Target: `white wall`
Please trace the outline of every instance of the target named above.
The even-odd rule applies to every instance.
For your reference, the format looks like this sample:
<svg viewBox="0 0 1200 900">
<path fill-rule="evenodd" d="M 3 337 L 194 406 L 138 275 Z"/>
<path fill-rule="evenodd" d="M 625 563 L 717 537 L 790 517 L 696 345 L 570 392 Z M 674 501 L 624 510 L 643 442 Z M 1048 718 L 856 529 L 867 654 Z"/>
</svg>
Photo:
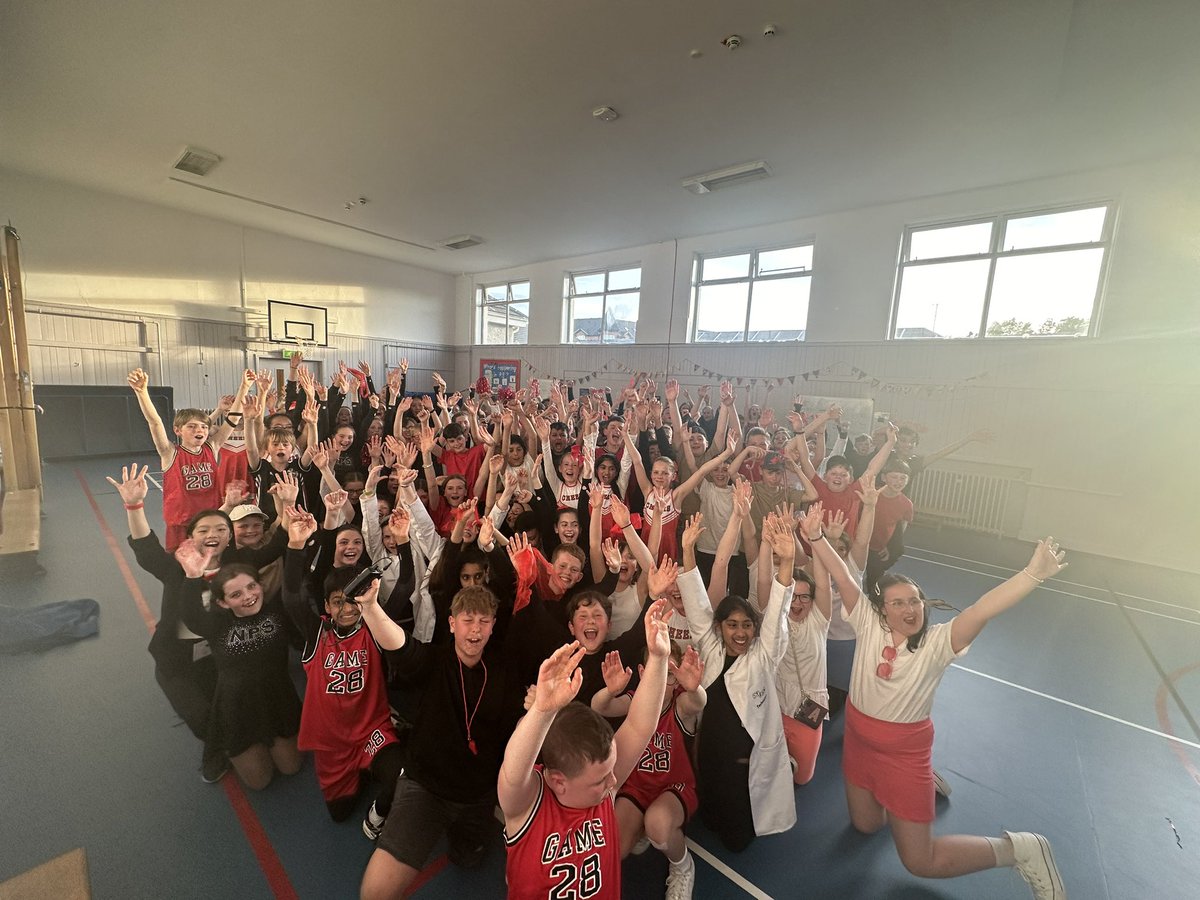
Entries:
<svg viewBox="0 0 1200 900">
<path fill-rule="evenodd" d="M 329 307 L 331 333 L 392 338 L 438 345 L 454 344 L 455 292 L 453 276 L 236 225 L 176 210 L 0 169 L 0 220 L 13 223 L 20 234 L 27 301 L 127 310 L 153 315 L 239 322 L 242 316 L 229 308 L 241 305 L 243 282 L 248 305 L 264 311 L 266 297 Z"/>
<path fill-rule="evenodd" d="M 983 465 L 1026 467 L 1031 481 L 1019 534 L 1023 539 L 1053 533 L 1073 549 L 1199 572 L 1200 493 L 1190 472 L 1176 484 L 1171 478 L 1188 449 L 1200 446 L 1195 399 L 1200 391 L 1200 305 L 1195 301 L 1200 269 L 1200 167 L 1189 157 L 957 193 L 707 236 L 682 238 L 666 243 L 491 272 L 460 280 L 459 340 L 471 338 L 471 283 L 531 279 L 531 344 L 523 347 L 473 347 L 459 380 L 476 377 L 481 356 L 521 357 L 537 371 L 578 375 L 608 368 L 596 381 L 616 388 L 629 379 L 626 371 L 664 371 L 696 384 L 707 379 L 696 368 L 757 380 L 756 397 L 765 393 L 765 380 L 831 367 L 826 374 L 795 386 L 802 393 L 875 398 L 876 408 L 924 428 L 924 446 L 935 448 L 977 428 L 990 427 L 1000 435 L 994 443 L 973 445 L 962 455 Z M 1119 213 L 1097 338 L 994 341 L 885 342 L 900 241 L 904 225 L 1097 200 L 1117 200 Z M 694 254 L 782 244 L 812 238 L 816 244 L 807 341 L 798 345 L 694 345 L 686 343 Z M 563 275 L 571 270 L 640 262 L 644 270 L 637 345 L 597 347 L 560 345 Z M 790 383 L 773 395 L 779 409 L 790 397 Z M 717 193 L 696 202 L 721 202 Z"/>
</svg>

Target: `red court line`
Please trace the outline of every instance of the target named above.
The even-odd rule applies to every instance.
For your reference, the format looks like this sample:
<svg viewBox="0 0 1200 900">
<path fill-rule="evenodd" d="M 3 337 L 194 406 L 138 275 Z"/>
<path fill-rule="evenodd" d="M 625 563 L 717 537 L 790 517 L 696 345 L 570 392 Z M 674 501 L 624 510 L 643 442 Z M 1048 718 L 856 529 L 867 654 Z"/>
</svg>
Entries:
<svg viewBox="0 0 1200 900">
<path fill-rule="evenodd" d="M 443 870 L 445 869 L 449 862 L 447 855 L 442 855 L 431 862 L 424 868 L 420 872 L 408 889 L 409 894 L 415 893 L 420 888 L 430 881 Z"/>
<path fill-rule="evenodd" d="M 1170 735 L 1174 736 L 1167 703 L 1168 683 L 1175 684 L 1182 676 L 1200 668 L 1200 663 L 1195 663 L 1176 670 L 1168 674 L 1167 680 L 1162 683 L 1157 691 L 1155 704 L 1161 730 Z M 1193 763 L 1185 749 L 1174 742 L 1170 742 L 1172 751 L 1176 754 L 1185 769 L 1195 782 L 1200 786 L 1200 770 Z"/>
<path fill-rule="evenodd" d="M 297 900 L 298 896 L 290 881 L 282 864 L 237 778 L 231 774 L 221 780 L 226 794 L 274 896 L 280 900 Z M 136 580 L 82 473 L 77 468 L 74 472 L 92 509 L 100 529 L 123 576 L 132 598 L 137 605 L 149 631 L 154 633 L 156 621 Z"/>
</svg>

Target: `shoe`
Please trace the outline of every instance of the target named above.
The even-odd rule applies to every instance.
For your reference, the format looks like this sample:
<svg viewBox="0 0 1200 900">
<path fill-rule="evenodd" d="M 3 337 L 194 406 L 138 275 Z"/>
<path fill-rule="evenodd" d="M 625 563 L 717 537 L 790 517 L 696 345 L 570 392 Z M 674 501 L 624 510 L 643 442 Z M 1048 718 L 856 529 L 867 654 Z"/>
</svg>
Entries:
<svg viewBox="0 0 1200 900">
<path fill-rule="evenodd" d="M 384 827 L 385 818 L 377 813 L 376 808 L 373 802 L 362 823 L 362 830 L 366 837 L 373 841 L 378 839 Z"/>
<path fill-rule="evenodd" d="M 685 858 L 680 863 L 669 863 L 669 870 L 666 885 L 665 900 L 692 900 L 695 877 L 695 869 L 694 860 L 691 854 L 685 851 Z"/>
<path fill-rule="evenodd" d="M 210 748 L 206 746 L 203 754 L 201 768 L 201 776 L 204 783 L 213 784 L 219 782 L 230 769 L 231 765 L 227 755 L 224 751 Z"/>
<path fill-rule="evenodd" d="M 632 855 L 642 855 L 648 850 L 651 845 L 648 837 L 644 835 L 641 839 L 634 844 L 630 851 Z"/>
<path fill-rule="evenodd" d="M 1048 841 L 1045 837 L 1039 834 L 1024 832 L 1004 832 L 1013 844 L 1015 860 L 1015 867 L 1019 873 L 1030 886 L 1036 900 L 1066 900 L 1066 892 Z"/>
<path fill-rule="evenodd" d="M 945 798 L 949 798 L 952 791 L 950 784 L 946 780 L 936 769 L 932 769 L 932 774 L 935 791 L 935 793 Z"/>
<path fill-rule="evenodd" d="M 798 761 L 793 757 L 789 756 L 789 762 L 792 776 L 794 776 L 799 766 Z"/>
</svg>

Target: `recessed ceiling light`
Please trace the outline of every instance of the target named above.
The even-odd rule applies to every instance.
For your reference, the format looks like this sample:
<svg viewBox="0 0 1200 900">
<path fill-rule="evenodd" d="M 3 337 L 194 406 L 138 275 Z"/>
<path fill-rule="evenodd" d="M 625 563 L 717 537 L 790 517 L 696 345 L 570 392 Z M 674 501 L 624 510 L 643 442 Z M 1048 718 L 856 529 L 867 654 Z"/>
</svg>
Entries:
<svg viewBox="0 0 1200 900">
<path fill-rule="evenodd" d="M 681 182 L 682 186 L 689 191 L 696 194 L 703 194 L 722 188 L 770 177 L 772 173 L 770 167 L 765 161 L 757 160 L 720 169 L 688 177 Z"/>
</svg>

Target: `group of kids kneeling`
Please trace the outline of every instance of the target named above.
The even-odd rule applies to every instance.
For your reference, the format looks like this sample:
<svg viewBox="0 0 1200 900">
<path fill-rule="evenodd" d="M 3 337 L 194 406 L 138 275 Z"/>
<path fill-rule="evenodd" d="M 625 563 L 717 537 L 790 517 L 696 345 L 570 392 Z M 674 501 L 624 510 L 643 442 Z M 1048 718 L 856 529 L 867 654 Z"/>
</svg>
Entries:
<svg viewBox="0 0 1200 900">
<path fill-rule="evenodd" d="M 950 877 L 999 866 L 1015 867 L 1039 898 L 1066 898 L 1047 839 L 1024 831 L 996 837 L 933 836 L 932 700 L 943 673 L 994 616 L 1015 605 L 1066 564 L 1053 538 L 1039 542 L 1027 567 L 945 623 L 930 623 L 922 590 L 904 575 L 884 575 L 864 594 L 862 567 L 844 537 L 845 517 L 816 498 L 800 513 L 787 500 L 758 517 L 752 485 L 728 477 L 737 437 L 679 486 L 666 453 L 646 473 L 637 447 L 623 434 L 645 495 L 643 527 L 622 499 L 624 460 L 594 481 L 598 423 L 613 411 L 595 400 L 567 406 L 557 385 L 545 406 L 533 396 L 467 402 L 440 389 L 435 399 L 448 420 L 462 401 L 478 445 L 467 449 L 463 426 L 439 419 L 434 403 L 404 397 L 402 373 L 377 397 L 367 375 L 346 436 L 341 401 L 294 367 L 285 413 L 271 413 L 264 383 L 249 370 L 216 428 L 201 410 L 178 413 L 172 442 L 148 397 L 145 372 L 129 375 L 162 461 L 166 548 L 146 519 L 147 467 L 132 465 L 111 481 L 125 503 L 134 555 L 163 585 L 161 618 L 151 643 L 156 678 L 175 710 L 204 743 L 204 780 L 217 780 L 231 767 L 254 790 L 301 768 L 301 751 L 310 751 L 331 818 L 350 818 L 367 781 L 377 785 L 362 828 L 378 844 L 363 875 L 362 897 L 403 897 L 444 836 L 451 863 L 478 866 L 503 823 L 508 897 L 620 898 L 621 859 L 652 845 L 668 858 L 667 898 L 691 898 L 696 873 L 683 830 L 696 813 L 731 851 L 796 824 L 794 786 L 811 780 L 828 707 L 825 646 L 830 623 L 839 619 L 855 632 L 842 764 L 851 823 L 868 834 L 889 825 L 903 865 L 919 877 Z M 706 515 L 678 516 L 685 495 L 712 474 L 733 505 L 706 578 L 696 560 Z M 221 472 L 221 446 L 243 416 L 253 492 Z M 541 438 L 546 476 L 508 452 L 518 420 Z M 307 684 L 302 704 L 289 675 L 289 648 L 299 646 Z M 745 596 L 726 592 L 739 548 L 748 560 Z M 866 516 L 878 496 L 873 473 L 852 486 Z M 552 453 L 551 419 L 575 430 L 575 446 Z M 647 426 L 646 397 L 632 390 L 626 418 Z M 552 505 L 552 527 L 530 517 L 540 498 Z M 452 479 L 483 488 L 465 498 L 445 489 Z M 428 503 L 418 491 L 420 453 Z M 494 410 L 494 433 L 479 419 Z M 368 474 L 353 475 L 360 454 Z M 333 385 L 349 392 L 342 370 Z"/>
</svg>

